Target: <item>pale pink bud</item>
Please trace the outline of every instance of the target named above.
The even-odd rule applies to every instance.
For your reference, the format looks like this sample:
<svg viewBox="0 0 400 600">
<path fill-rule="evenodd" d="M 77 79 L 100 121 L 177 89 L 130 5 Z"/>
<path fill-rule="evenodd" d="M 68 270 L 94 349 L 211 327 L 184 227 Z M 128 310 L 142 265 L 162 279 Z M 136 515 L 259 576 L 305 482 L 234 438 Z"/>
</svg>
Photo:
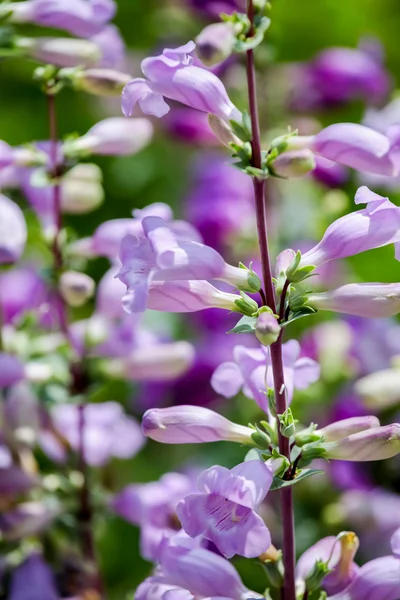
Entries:
<svg viewBox="0 0 400 600">
<path fill-rule="evenodd" d="M 96 64 L 101 58 L 101 52 L 98 46 L 90 40 L 82 39 L 46 37 L 24 38 L 20 37 L 15 41 L 16 47 L 32 58 L 38 61 L 64 67 L 87 66 Z"/>
<path fill-rule="evenodd" d="M 341 440 L 351 435 L 370 429 L 377 428 L 380 426 L 380 422 L 378 418 L 374 416 L 367 416 L 363 417 L 355 417 L 342 420 L 332 423 L 321 429 L 318 429 L 318 433 L 322 435 L 325 442 L 333 442 Z"/>
<path fill-rule="evenodd" d="M 233 24 L 224 22 L 210 24 L 204 28 L 196 38 L 196 52 L 202 62 L 206 65 L 210 66 L 218 63 L 224 60 L 230 56 L 233 50 L 235 42 L 235 33 Z"/>
<path fill-rule="evenodd" d="M 74 89 L 84 91 L 95 95 L 104 96 L 120 96 L 124 87 L 133 78 L 129 75 L 112 69 L 100 68 L 95 68 L 83 70 L 77 69 L 66 69 L 59 70 L 58 78 L 69 81 L 73 85 Z"/>
<path fill-rule="evenodd" d="M 97 165 L 88 163 L 83 163 L 75 166 L 63 177 L 61 187 L 61 204 L 63 212 L 69 214 L 85 214 L 94 210 L 100 206 L 104 199 L 104 191 L 102 185 L 102 174 L 101 170 Z"/>
<path fill-rule="evenodd" d="M 327 446 L 327 458 L 352 461 L 356 462 L 382 460 L 390 458 L 400 453 L 400 424 L 396 423 L 386 426 L 369 429 L 349 436 L 339 441 Z"/>
<path fill-rule="evenodd" d="M 59 285 L 62 296 L 69 305 L 74 307 L 81 306 L 91 297 L 93 296 L 95 289 L 95 283 L 92 278 L 87 275 L 86 274 L 74 271 L 66 271 L 61 276 Z"/>
<path fill-rule="evenodd" d="M 275 316 L 268 312 L 262 312 L 257 319 L 255 327 L 255 334 L 257 338 L 263 346 L 268 346 L 276 342 L 281 332 L 281 328 Z"/>
<path fill-rule="evenodd" d="M 369 318 L 377 318 L 395 316 L 400 312 L 400 284 L 396 283 L 392 284 L 376 283 L 361 283 L 359 284 L 350 284 L 325 292 L 312 294 L 309 298 L 308 304 L 318 310 L 326 310 L 359 316 Z"/>
<path fill-rule="evenodd" d="M 307 149 L 295 151 L 297 150 L 285 152 L 279 155 L 272 164 L 273 174 L 283 178 L 291 178 L 302 177 L 316 168 L 316 161 L 313 152 Z"/>
<path fill-rule="evenodd" d="M 250 443 L 254 429 L 233 423 L 224 417 L 207 408 L 196 406 L 181 406 L 162 409 L 150 409 L 143 415 L 142 428 L 144 434 L 154 440 L 169 444 L 179 444 L 209 442 L 225 440 L 243 443 Z"/>
</svg>

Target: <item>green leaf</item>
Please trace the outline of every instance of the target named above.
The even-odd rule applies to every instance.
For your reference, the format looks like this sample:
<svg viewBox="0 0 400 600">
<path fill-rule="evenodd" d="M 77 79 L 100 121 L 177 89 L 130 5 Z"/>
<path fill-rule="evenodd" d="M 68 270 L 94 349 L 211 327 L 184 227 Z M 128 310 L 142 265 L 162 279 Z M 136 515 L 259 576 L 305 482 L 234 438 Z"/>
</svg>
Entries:
<svg viewBox="0 0 400 600">
<path fill-rule="evenodd" d="M 251 448 L 247 453 L 244 459 L 245 463 L 246 462 L 254 460 L 260 460 L 264 462 L 269 456 L 269 455 L 265 453 L 266 452 L 258 448 Z"/>
<path fill-rule="evenodd" d="M 292 486 L 296 484 L 300 481 L 314 475 L 320 475 L 326 473 L 322 470 L 310 469 L 301 469 L 293 480 L 284 480 L 278 477 L 274 477 L 270 490 L 277 490 L 286 487 Z"/>
<path fill-rule="evenodd" d="M 257 320 L 257 317 L 243 316 L 238 322 L 233 329 L 232 329 L 227 333 L 253 333 L 255 330 L 255 324 Z"/>
<path fill-rule="evenodd" d="M 310 316 L 317 313 L 317 310 L 309 306 L 305 306 L 300 309 L 302 310 L 295 312 L 297 313 L 291 313 L 294 315 L 289 317 L 289 320 L 283 323 L 281 323 L 281 327 L 286 327 L 291 323 L 299 319 Z"/>
</svg>

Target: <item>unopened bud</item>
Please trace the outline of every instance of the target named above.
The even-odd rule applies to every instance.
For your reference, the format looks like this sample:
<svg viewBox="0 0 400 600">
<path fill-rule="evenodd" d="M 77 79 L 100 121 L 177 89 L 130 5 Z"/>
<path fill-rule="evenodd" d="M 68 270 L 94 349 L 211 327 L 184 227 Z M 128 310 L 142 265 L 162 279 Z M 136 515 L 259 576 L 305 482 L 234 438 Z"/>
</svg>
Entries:
<svg viewBox="0 0 400 600">
<path fill-rule="evenodd" d="M 101 52 L 98 46 L 94 42 L 84 39 L 44 37 L 30 38 L 21 37 L 16 39 L 15 44 L 17 48 L 28 56 L 41 62 L 48 63 L 63 67 L 73 67 L 81 65 L 87 66 L 96 64 L 101 58 Z"/>
<path fill-rule="evenodd" d="M 289 438 L 295 434 L 296 428 L 296 422 L 294 419 L 291 409 L 287 408 L 284 414 L 278 415 L 278 417 L 280 424 L 280 431 L 283 436 Z"/>
<path fill-rule="evenodd" d="M 161 409 L 150 409 L 143 415 L 142 428 L 144 435 L 162 443 L 179 444 L 219 441 L 223 440 L 251 444 L 252 429 L 232 422 L 212 410 L 198 406 L 180 406 Z"/>
<path fill-rule="evenodd" d="M 75 307 L 82 306 L 89 298 L 93 296 L 95 289 L 95 283 L 92 278 L 87 275 L 86 274 L 74 271 L 66 271 L 61 275 L 59 284 L 61 293 L 66 302 L 71 306 Z"/>
<path fill-rule="evenodd" d="M 282 153 L 276 158 L 272 164 L 272 174 L 284 178 L 290 178 L 303 177 L 311 171 L 315 169 L 316 166 L 314 154 L 309 150 L 302 150 L 298 151 L 291 151 Z"/>
<path fill-rule="evenodd" d="M 218 63 L 229 57 L 233 50 L 235 43 L 235 31 L 232 23 L 223 22 L 216 23 L 206 26 L 196 38 L 196 52 L 200 59 L 205 65 L 210 66 Z"/>
<path fill-rule="evenodd" d="M 72 214 L 85 214 L 94 210 L 100 206 L 104 199 L 104 191 L 102 185 L 102 174 L 101 170 L 97 165 L 88 163 L 83 163 L 75 166 L 63 177 L 61 187 L 61 205 L 63 213 Z"/>
<path fill-rule="evenodd" d="M 380 427 L 380 422 L 378 418 L 374 416 L 367 416 L 363 417 L 355 417 L 338 421 L 318 430 L 319 437 L 324 437 L 323 442 L 335 442 L 357 433 L 371 429 Z"/>
<path fill-rule="evenodd" d="M 208 122 L 210 127 L 218 140 L 224 145 L 229 147 L 231 143 L 239 144 L 240 146 L 241 142 L 237 136 L 236 136 L 231 127 L 226 121 L 217 116 L 213 114 L 208 114 Z"/>
<path fill-rule="evenodd" d="M 281 330 L 281 328 L 275 316 L 270 313 L 265 311 L 261 313 L 257 319 L 255 326 L 255 334 L 257 338 L 263 346 L 268 346 L 276 342 L 279 337 Z"/>
<path fill-rule="evenodd" d="M 72 157 L 78 157 L 92 154 L 105 155 L 129 155 L 138 152 L 149 143 L 153 135 L 153 127 L 150 121 L 144 118 L 130 119 L 128 120 L 122 117 L 112 117 L 101 121 L 95 125 L 83 136 L 66 142 L 63 147 L 63 152 L 65 156 Z"/>
<path fill-rule="evenodd" d="M 67 81 L 77 90 L 84 91 L 95 95 L 104 96 L 120 96 L 125 85 L 132 79 L 132 76 L 112 69 L 99 68 L 85 69 L 87 70 L 77 69 L 69 69 L 65 68 L 60 70 L 57 77 L 62 80 Z"/>
<path fill-rule="evenodd" d="M 327 458 L 352 461 L 356 462 L 382 460 L 390 458 L 400 453 L 400 424 L 395 423 L 390 425 L 366 430 L 349 436 L 337 442 L 326 445 L 327 454 Z"/>
</svg>

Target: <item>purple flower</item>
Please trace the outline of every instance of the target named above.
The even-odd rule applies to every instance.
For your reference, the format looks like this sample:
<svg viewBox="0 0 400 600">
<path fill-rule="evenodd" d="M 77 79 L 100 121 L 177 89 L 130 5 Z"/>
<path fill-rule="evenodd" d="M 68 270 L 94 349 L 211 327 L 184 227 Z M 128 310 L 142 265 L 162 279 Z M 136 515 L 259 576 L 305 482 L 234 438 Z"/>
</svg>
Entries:
<svg viewBox="0 0 400 600">
<path fill-rule="evenodd" d="M 49 567 L 39 554 L 31 554 L 24 561 L 13 573 L 11 580 L 10 589 L 9 600 L 40 600 L 59 600 L 59 594 L 56 588 L 55 579 Z"/>
<path fill-rule="evenodd" d="M 347 181 L 349 177 L 348 170 L 343 166 L 328 160 L 320 156 L 315 156 L 316 167 L 312 172 L 312 177 L 329 188 L 341 188 Z"/>
<path fill-rule="evenodd" d="M 24 250 L 27 238 L 27 229 L 24 217 L 22 212 L 18 205 L 5 196 L 0 193 L 0 264 L 7 264 L 15 262 L 20 258 Z"/>
<path fill-rule="evenodd" d="M 205 27 L 196 38 L 197 51 L 197 55 L 204 64 L 210 66 L 218 63 L 229 57 L 233 51 L 236 40 L 234 27 L 232 23 L 222 22 L 214 23 Z"/>
<path fill-rule="evenodd" d="M 322 586 L 329 594 L 334 594 L 341 591 L 348 586 L 358 572 L 359 568 L 353 561 L 355 555 L 359 546 L 359 542 L 357 536 L 351 532 L 345 532 L 336 537 L 332 536 L 321 539 L 304 553 L 299 559 L 296 568 L 296 576 L 299 580 L 304 582 L 312 570 L 317 561 L 322 561 L 327 563 L 331 572 L 323 579 Z"/>
<path fill-rule="evenodd" d="M 38 484 L 38 481 L 20 468 L 11 464 L 12 463 L 3 465 L 0 461 L 0 494 L 4 497 L 18 495 L 25 493 Z M 0 451 L 3 450 L 3 459 L 6 458 L 4 450 L 5 447 L 0 446 Z"/>
<path fill-rule="evenodd" d="M 318 433 L 323 436 L 325 442 L 333 442 L 341 440 L 353 434 L 379 427 L 380 423 L 378 418 L 374 416 L 356 416 L 334 422 L 318 430 Z"/>
<path fill-rule="evenodd" d="M 201 535 L 213 542 L 220 552 L 228 558 L 238 554 L 249 558 L 258 556 L 270 546 L 271 540 L 270 533 L 263 520 L 255 511 L 266 496 L 272 482 L 273 476 L 272 471 L 261 461 L 253 460 L 238 465 L 230 470 L 224 467 L 216 466 L 210 468 L 201 474 L 198 480 L 198 486 L 200 493 L 189 495 L 177 505 L 177 513 L 185 532 L 193 538 Z"/>
<path fill-rule="evenodd" d="M 194 60 L 191 54 L 196 46 L 193 41 L 175 49 L 165 49 L 162 55 L 144 59 L 142 63 L 142 71 L 147 79 L 139 78 L 134 79 L 125 87 L 122 97 L 122 110 L 125 116 L 132 116 L 133 109 L 137 103 L 145 114 L 161 117 L 168 113 L 170 109 L 162 96 L 182 103 L 200 111 L 213 114 L 227 121 L 233 119 L 241 121 L 241 114 L 230 100 L 224 86 L 217 76 L 205 69 L 194 65 Z"/>
<path fill-rule="evenodd" d="M 161 409 L 150 409 L 143 415 L 142 428 L 144 435 L 162 443 L 175 444 L 213 442 L 222 440 L 249 443 L 254 429 L 231 422 L 221 415 L 207 408 L 185 405 L 180 406 Z"/>
<path fill-rule="evenodd" d="M 169 538 L 181 528 L 176 515 L 176 506 L 181 499 L 194 490 L 193 479 L 187 475 L 176 473 L 166 473 L 159 481 L 142 484 L 128 485 L 114 498 L 112 506 L 116 513 L 128 521 L 141 527 L 141 554 L 149 560 L 158 560 L 160 555 L 160 545 L 165 538 Z"/>
<path fill-rule="evenodd" d="M 366 283 L 361 283 L 357 284 L 349 284 L 326 292 L 318 293 L 312 293 L 309 298 L 309 305 L 319 310 L 325 310 L 354 315 L 367 318 L 379 318 L 395 316 L 400 312 L 400 284 Z"/>
<path fill-rule="evenodd" d="M 235 10 L 243 10 L 244 4 L 242 0 L 189 0 L 189 4 L 193 6 L 196 9 L 214 18 L 219 16 L 221 12 L 229 14 Z"/>
<path fill-rule="evenodd" d="M 390 425 L 372 428 L 352 434 L 335 442 L 327 443 L 327 458 L 352 461 L 356 462 L 382 460 L 393 457 L 400 453 L 400 424 L 396 423 Z"/>
<path fill-rule="evenodd" d="M 151 123 L 148 119 L 134 119 L 127 121 L 122 117 L 112 117 L 101 121 L 94 125 L 84 136 L 65 142 L 62 148 L 64 156 L 71 157 L 90 154 L 118 156 L 135 154 L 150 143 L 153 133 L 153 127 Z"/>
<path fill-rule="evenodd" d="M 233 600 L 247 600 L 251 598 L 263 598 L 260 594 L 248 590 L 243 584 L 237 572 L 232 564 L 221 556 L 213 552 L 201 548 L 191 547 L 181 539 L 179 544 L 169 544 L 162 550 L 160 570 L 153 576 L 144 581 L 139 587 L 136 594 L 137 600 L 188 600 L 193 597 L 202 598 L 223 598 Z"/>
<path fill-rule="evenodd" d="M 220 365 L 213 374 L 211 384 L 216 392 L 228 398 L 235 396 L 242 388 L 245 395 L 255 400 L 262 410 L 268 413 L 268 401 L 266 393 L 266 389 L 273 386 L 273 377 L 271 365 L 270 351 L 268 347 L 262 346 L 258 349 L 250 349 L 244 346 L 235 346 L 233 353 L 234 362 L 227 362 Z M 313 360 L 309 358 L 299 358 L 300 352 L 300 344 L 295 340 L 291 340 L 283 345 L 283 356 L 285 383 L 288 402 L 293 398 L 294 388 L 305 389 L 319 378 L 320 370 L 319 365 Z"/>
<path fill-rule="evenodd" d="M 127 295 L 125 299 L 125 308 L 131 312 L 143 312 L 148 304 L 149 286 L 152 282 L 175 282 L 193 280 L 219 279 L 238 287 L 249 289 L 248 279 L 251 272 L 227 264 L 219 253 L 210 247 L 193 241 L 179 238 L 165 221 L 158 217 L 145 217 L 141 223 L 145 234 L 144 238 L 128 235 L 122 240 L 120 256 L 122 266 L 117 276 L 127 287 Z"/>
<path fill-rule="evenodd" d="M 313 109 L 347 102 L 357 99 L 361 99 L 368 103 L 379 103 L 386 98 L 391 86 L 390 78 L 379 59 L 376 55 L 361 48 L 332 47 L 321 52 L 308 64 L 295 65 L 295 76 L 296 84 L 293 101 L 296 106 L 303 110 Z"/>
<path fill-rule="evenodd" d="M 125 45 L 118 28 L 113 25 L 108 25 L 98 33 L 90 38 L 91 42 L 95 43 L 101 51 L 101 59 L 98 66 L 110 69 L 122 68 L 124 66 L 125 58 Z"/>
<path fill-rule="evenodd" d="M 164 126 L 168 133 L 179 140 L 186 143 L 204 145 L 219 145 L 219 142 L 209 125 L 207 114 L 195 110 L 190 108 L 174 107 L 164 120 Z"/>
<path fill-rule="evenodd" d="M 391 539 L 391 546 L 393 554 L 396 558 L 400 559 L 400 528 L 396 530 Z"/>
<path fill-rule="evenodd" d="M 318 267 L 330 260 L 345 258 L 375 248 L 395 243 L 396 253 L 400 256 L 400 251 L 397 246 L 400 241 L 400 209 L 386 198 L 381 197 L 364 186 L 358 189 L 355 198 L 355 204 L 367 204 L 366 208 L 341 217 L 329 226 L 322 239 L 317 245 L 302 256 L 300 266 L 313 265 Z"/>
<path fill-rule="evenodd" d="M 17 356 L 3 352 L 0 352 L 0 388 L 6 388 L 15 384 L 21 381 L 25 378 L 25 371 L 24 366 Z"/>
<path fill-rule="evenodd" d="M 59 512 L 59 508 L 54 508 L 50 509 L 44 504 L 38 501 L 32 501 L 30 502 L 23 502 L 2 512 L 0 516 L 0 530 L 5 540 L 9 542 L 14 542 L 19 541 L 26 537 L 36 535 L 46 529 L 52 522 Z"/>
<path fill-rule="evenodd" d="M 329 160 L 352 168 L 362 172 L 373 173 L 379 175 L 393 176 L 397 174 L 395 165 L 389 155 L 391 144 L 388 137 L 374 130 L 359 124 L 347 123 L 339 123 L 328 126 L 314 136 L 304 137 L 300 136 L 291 138 L 287 150 L 292 150 L 308 148 L 317 154 Z"/>
<path fill-rule="evenodd" d="M 115 402 L 106 402 L 97 404 L 88 404 L 81 408 L 75 405 L 57 405 L 52 412 L 52 417 L 54 425 L 59 434 L 63 437 L 75 452 L 79 451 L 80 443 L 81 412 L 83 412 L 83 444 L 85 461 L 90 465 L 99 467 L 104 465 L 112 457 L 123 459 L 132 457 L 140 450 L 144 443 L 144 439 L 141 433 L 140 428 L 134 419 L 125 415 L 120 405 Z M 55 460 L 65 460 L 65 448 L 60 447 L 59 441 L 49 429 L 43 429 L 40 435 L 40 444 L 46 453 Z"/>
<path fill-rule="evenodd" d="M 100 47 L 93 41 L 86 39 L 43 37 L 28 38 L 24 37 L 18 37 L 15 41 L 15 46 L 27 56 L 32 58 L 37 61 L 52 64 L 61 67 L 85 67 L 98 65 L 102 58 L 102 52 Z"/>
<path fill-rule="evenodd" d="M 25 313 L 33 309 L 38 309 L 45 299 L 45 289 L 44 284 L 37 271 L 34 267 L 27 265 L 22 265 L 18 267 L 11 269 L 0 274 L 0 311 L 2 315 L 2 319 L 4 323 L 10 323 L 18 319 Z"/>
<path fill-rule="evenodd" d="M 391 556 L 385 556 L 369 562 L 365 564 L 361 567 L 349 586 L 339 593 L 333 596 L 329 596 L 329 600 L 398 600 L 400 587 L 400 560 Z"/>
<path fill-rule="evenodd" d="M 10 8 L 11 14 L 11 22 L 18 23 L 23 23 L 28 22 L 37 24 L 42 26 L 62 29 L 78 37 L 90 37 L 100 32 L 104 27 L 114 16 L 116 9 L 116 5 L 114 0 L 68 0 L 68 3 L 63 0 L 27 0 L 14 5 Z"/>
</svg>

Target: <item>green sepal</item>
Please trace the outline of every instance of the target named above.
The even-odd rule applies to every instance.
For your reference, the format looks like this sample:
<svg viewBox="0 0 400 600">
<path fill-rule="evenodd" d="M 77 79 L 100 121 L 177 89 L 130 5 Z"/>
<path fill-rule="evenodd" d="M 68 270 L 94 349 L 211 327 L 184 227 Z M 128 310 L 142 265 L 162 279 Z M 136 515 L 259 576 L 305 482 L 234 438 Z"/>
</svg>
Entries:
<svg viewBox="0 0 400 600">
<path fill-rule="evenodd" d="M 305 445 L 311 443 L 319 442 L 322 438 L 321 434 L 316 431 L 318 426 L 312 422 L 307 428 L 302 431 L 298 432 L 295 436 L 295 440 L 296 446 L 301 447 Z"/>
<path fill-rule="evenodd" d="M 288 487 L 296 484 L 302 480 L 315 475 L 321 475 L 326 473 L 322 470 L 308 469 L 299 469 L 294 479 L 290 480 L 284 480 L 280 478 L 275 476 L 270 489 L 272 490 L 276 490 L 280 489 L 284 487 Z"/>
<path fill-rule="evenodd" d="M 242 123 L 234 120 L 230 120 L 229 122 L 233 131 L 238 138 L 244 142 L 250 142 L 252 139 L 252 135 L 251 120 L 248 112 L 243 110 L 242 117 Z"/>
<path fill-rule="evenodd" d="M 278 589 L 282 589 L 284 578 L 284 571 L 281 557 L 275 561 L 271 560 L 267 560 L 262 563 L 263 568 L 265 569 L 268 580 L 271 586 Z"/>
<path fill-rule="evenodd" d="M 248 316 L 243 316 L 233 328 L 226 333 L 254 333 L 255 329 L 255 325 L 258 317 Z"/>
<path fill-rule="evenodd" d="M 298 283 L 310 277 L 313 272 L 315 271 L 316 267 L 313 265 L 307 265 L 297 269 L 290 277 L 288 272 L 287 276 L 288 274 L 288 280 L 289 278 L 292 283 Z"/>
<path fill-rule="evenodd" d="M 234 45 L 234 51 L 238 53 L 242 53 L 246 52 L 255 48 L 263 42 L 265 33 L 269 27 L 271 23 L 271 18 L 264 16 L 259 18 L 256 18 L 254 32 L 253 36 L 249 37 L 243 35 L 243 34 L 239 36 Z"/>
<path fill-rule="evenodd" d="M 251 438 L 256 445 L 263 450 L 269 450 L 271 443 L 271 439 L 269 435 L 264 431 L 262 431 L 256 424 L 255 426 L 255 430 L 253 434 L 251 434 Z"/>
<path fill-rule="evenodd" d="M 274 445 L 278 445 L 278 434 L 276 428 L 273 427 L 269 422 L 265 421 L 260 421 L 260 424 L 270 437 Z"/>
<path fill-rule="evenodd" d="M 255 315 L 258 309 L 258 304 L 251 297 L 244 293 L 245 292 L 240 291 L 241 298 L 234 301 L 235 305 L 241 313 L 247 316 L 251 316 Z"/>
<path fill-rule="evenodd" d="M 287 326 L 291 323 L 299 319 L 310 316 L 319 312 L 315 309 L 309 306 L 303 306 L 300 310 L 290 314 L 288 320 L 282 323 L 281 324 L 282 329 L 283 328 Z"/>
<path fill-rule="evenodd" d="M 269 458 L 270 458 L 270 454 L 259 448 L 251 448 L 246 454 L 244 459 L 245 463 L 253 460 L 258 460 L 263 461 L 263 462 Z"/>
<path fill-rule="evenodd" d="M 288 438 L 292 437 L 295 433 L 296 428 L 295 427 L 298 421 L 294 419 L 291 408 L 289 406 L 284 413 L 277 415 L 280 425 L 280 433 L 284 436 Z"/>
<path fill-rule="evenodd" d="M 305 582 L 305 586 L 307 591 L 312 592 L 316 591 L 320 588 L 322 583 L 324 579 L 332 570 L 328 567 L 328 562 L 325 562 L 319 559 L 315 563 L 313 567 L 306 577 Z"/>
<path fill-rule="evenodd" d="M 301 466 L 305 466 L 310 465 L 313 460 L 318 459 L 326 459 L 327 455 L 327 448 L 321 445 L 321 440 L 315 442 L 306 444 L 302 447 L 301 452 L 301 460 L 300 462 Z"/>
</svg>

